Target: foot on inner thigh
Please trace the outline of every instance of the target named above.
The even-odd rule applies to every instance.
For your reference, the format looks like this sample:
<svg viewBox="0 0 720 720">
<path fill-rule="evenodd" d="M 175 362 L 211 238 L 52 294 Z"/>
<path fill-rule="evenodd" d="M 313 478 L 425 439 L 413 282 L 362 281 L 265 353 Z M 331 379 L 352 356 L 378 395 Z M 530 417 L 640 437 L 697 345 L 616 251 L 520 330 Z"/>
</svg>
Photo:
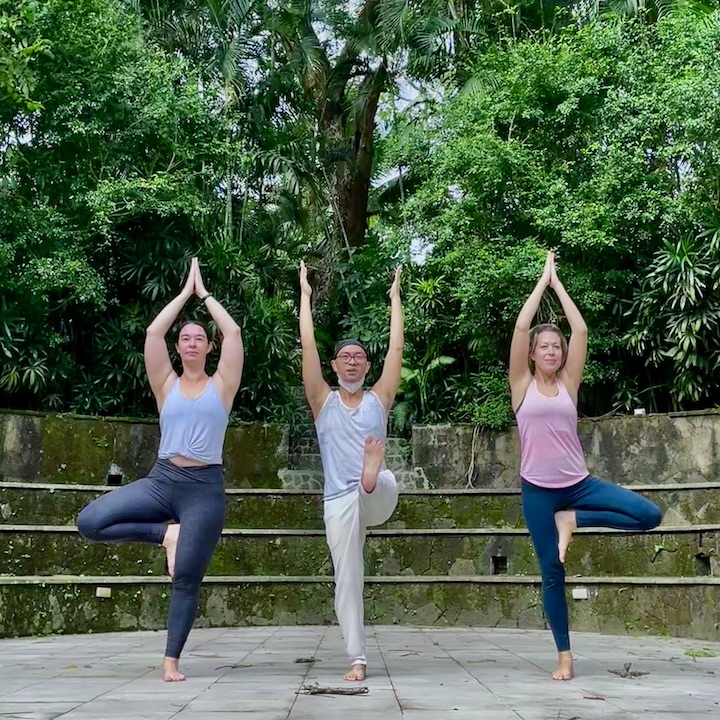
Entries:
<svg viewBox="0 0 720 720">
<path fill-rule="evenodd" d="M 176 552 L 180 529 L 180 524 L 176 523 L 168 525 L 163 541 L 162 545 L 166 550 L 168 570 L 168 574 L 172 578 L 174 577 Z"/>
<path fill-rule="evenodd" d="M 163 661 L 163 678 L 165 682 L 179 682 L 185 680 L 185 675 L 179 671 L 179 660 L 175 658 L 165 657 Z"/>
<path fill-rule="evenodd" d="M 353 664 L 348 672 L 344 675 L 344 679 L 348 681 L 364 681 L 366 677 L 366 665 L 357 663 L 359 664 Z"/>
<path fill-rule="evenodd" d="M 577 521 L 575 511 L 560 511 L 554 514 L 555 523 L 558 533 L 558 545 L 560 562 L 564 564 L 567 549 L 572 539 L 573 533 L 577 528 Z"/>
<path fill-rule="evenodd" d="M 377 484 L 377 480 L 385 455 L 385 445 L 381 439 L 372 437 L 368 437 L 365 441 L 363 468 L 361 480 L 364 490 L 368 493 L 372 492 Z"/>
<path fill-rule="evenodd" d="M 573 671 L 573 657 L 571 651 L 558 652 L 558 667 L 552 674 L 552 678 L 556 680 L 566 681 L 572 679 L 574 674 Z"/>
</svg>

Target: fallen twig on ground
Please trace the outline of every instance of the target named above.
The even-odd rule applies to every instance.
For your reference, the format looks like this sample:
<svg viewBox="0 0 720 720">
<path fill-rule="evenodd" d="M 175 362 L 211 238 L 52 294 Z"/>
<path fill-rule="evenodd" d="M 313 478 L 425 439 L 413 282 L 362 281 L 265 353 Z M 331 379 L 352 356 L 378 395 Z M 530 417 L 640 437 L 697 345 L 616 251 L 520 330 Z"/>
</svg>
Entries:
<svg viewBox="0 0 720 720">
<path fill-rule="evenodd" d="M 322 687 L 316 684 L 314 685 L 307 685 L 305 684 L 301 686 L 299 693 L 310 695 L 323 694 L 346 695 L 355 695 L 368 694 L 369 690 L 367 686 L 353 687 L 348 688 L 340 687 Z"/>
<path fill-rule="evenodd" d="M 622 670 L 608 670 L 608 672 L 615 674 L 623 678 L 633 678 L 638 677 L 649 674 L 649 672 L 637 671 L 631 670 L 631 663 L 626 663 Z"/>
</svg>

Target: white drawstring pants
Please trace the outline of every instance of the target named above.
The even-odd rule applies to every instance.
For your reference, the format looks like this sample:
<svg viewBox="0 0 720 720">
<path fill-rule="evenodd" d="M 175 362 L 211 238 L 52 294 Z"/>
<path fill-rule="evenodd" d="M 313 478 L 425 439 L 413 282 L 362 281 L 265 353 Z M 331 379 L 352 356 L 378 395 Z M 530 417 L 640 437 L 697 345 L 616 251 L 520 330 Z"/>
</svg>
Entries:
<svg viewBox="0 0 720 720">
<path fill-rule="evenodd" d="M 333 561 L 335 586 L 335 610 L 351 664 L 366 664 L 363 591 L 364 583 L 364 564 L 363 551 L 367 527 L 382 524 L 390 518 L 398 502 L 398 487 L 393 473 L 386 469 L 379 473 L 376 486 L 371 493 L 367 493 L 360 482 L 357 490 L 324 503 L 324 518 L 327 540 Z"/>
</svg>

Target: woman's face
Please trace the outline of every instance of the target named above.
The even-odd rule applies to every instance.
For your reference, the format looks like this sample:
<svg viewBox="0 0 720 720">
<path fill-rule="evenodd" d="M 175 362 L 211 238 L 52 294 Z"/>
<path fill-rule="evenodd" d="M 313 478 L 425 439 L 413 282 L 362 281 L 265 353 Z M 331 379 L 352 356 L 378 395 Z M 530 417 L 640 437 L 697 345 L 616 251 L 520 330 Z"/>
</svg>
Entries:
<svg viewBox="0 0 720 720">
<path fill-rule="evenodd" d="M 181 328 L 176 345 L 176 349 L 183 363 L 193 364 L 200 360 L 204 362 L 211 348 L 206 332 L 202 326 L 194 323 L 188 323 Z"/>
<path fill-rule="evenodd" d="M 537 336 L 535 346 L 529 358 L 534 362 L 536 368 L 545 373 L 557 372 L 562 365 L 563 359 L 563 350 L 560 336 L 556 332 L 550 331 L 541 331 Z"/>
</svg>

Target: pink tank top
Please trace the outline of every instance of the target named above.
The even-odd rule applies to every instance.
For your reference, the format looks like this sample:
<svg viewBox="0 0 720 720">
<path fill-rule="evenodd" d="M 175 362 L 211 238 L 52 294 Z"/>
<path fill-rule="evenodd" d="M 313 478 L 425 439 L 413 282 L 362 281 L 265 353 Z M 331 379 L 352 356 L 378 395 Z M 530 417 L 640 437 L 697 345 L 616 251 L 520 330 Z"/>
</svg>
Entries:
<svg viewBox="0 0 720 720">
<path fill-rule="evenodd" d="M 572 486 L 589 475 L 577 428 L 578 417 L 576 407 L 563 383 L 557 379 L 558 395 L 549 398 L 538 391 L 534 378 L 516 414 L 521 446 L 521 477 L 532 484 L 547 488 L 562 488 Z"/>
</svg>

